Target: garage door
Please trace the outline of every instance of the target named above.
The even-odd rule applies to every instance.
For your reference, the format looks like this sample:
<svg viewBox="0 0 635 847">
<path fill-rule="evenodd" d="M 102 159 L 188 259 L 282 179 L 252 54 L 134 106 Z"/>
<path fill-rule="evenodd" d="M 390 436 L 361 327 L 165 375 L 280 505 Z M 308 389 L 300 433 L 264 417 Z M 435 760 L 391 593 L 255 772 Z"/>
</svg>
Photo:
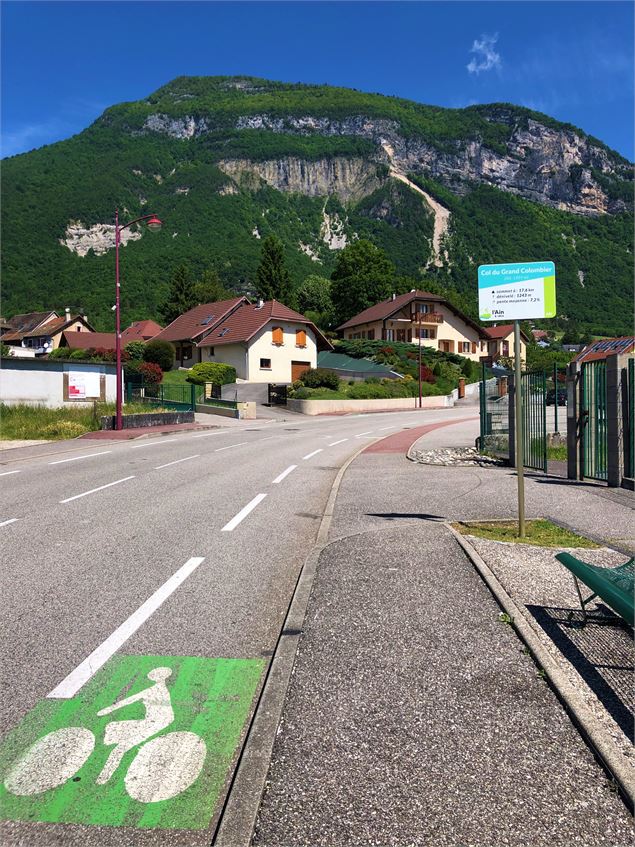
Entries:
<svg viewBox="0 0 635 847">
<path fill-rule="evenodd" d="M 291 363 L 292 381 L 299 379 L 300 375 L 311 368 L 310 362 L 292 361 Z"/>
</svg>

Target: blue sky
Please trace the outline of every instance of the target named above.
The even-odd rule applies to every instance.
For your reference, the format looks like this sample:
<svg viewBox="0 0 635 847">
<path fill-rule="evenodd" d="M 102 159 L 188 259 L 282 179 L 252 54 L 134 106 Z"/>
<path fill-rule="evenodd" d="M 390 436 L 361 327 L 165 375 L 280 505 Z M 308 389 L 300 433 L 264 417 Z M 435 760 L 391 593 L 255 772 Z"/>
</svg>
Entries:
<svg viewBox="0 0 635 847">
<path fill-rule="evenodd" d="M 7 157 L 78 133 L 114 103 L 142 98 L 178 75 L 248 74 L 281 80 L 332 84 L 405 97 L 424 103 L 453 107 L 504 100 L 527 106 L 572 123 L 595 135 L 633 161 L 633 4 L 629 2 L 357 2 L 103 2 L 19 2 L 4 0 L 2 7 L 2 151 Z"/>
</svg>

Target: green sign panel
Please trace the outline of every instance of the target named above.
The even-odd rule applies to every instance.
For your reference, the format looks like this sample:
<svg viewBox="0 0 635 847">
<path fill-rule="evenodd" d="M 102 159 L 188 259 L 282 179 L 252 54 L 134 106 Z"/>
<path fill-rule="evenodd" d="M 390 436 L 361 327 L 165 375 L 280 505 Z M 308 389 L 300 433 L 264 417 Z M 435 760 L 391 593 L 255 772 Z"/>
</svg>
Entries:
<svg viewBox="0 0 635 847">
<path fill-rule="evenodd" d="M 219 659 L 165 656 L 116 656 L 71 700 L 41 700 L 0 747 L 0 810 L 3 819 L 14 820 L 146 828 L 203 829 L 210 824 L 246 723 L 265 664 L 264 659 Z"/>
<path fill-rule="evenodd" d="M 555 266 L 552 261 L 486 265 L 481 265 L 478 269 L 479 315 L 481 320 L 490 321 L 521 320 L 543 318 L 552 318 L 556 316 L 556 295 Z"/>
</svg>

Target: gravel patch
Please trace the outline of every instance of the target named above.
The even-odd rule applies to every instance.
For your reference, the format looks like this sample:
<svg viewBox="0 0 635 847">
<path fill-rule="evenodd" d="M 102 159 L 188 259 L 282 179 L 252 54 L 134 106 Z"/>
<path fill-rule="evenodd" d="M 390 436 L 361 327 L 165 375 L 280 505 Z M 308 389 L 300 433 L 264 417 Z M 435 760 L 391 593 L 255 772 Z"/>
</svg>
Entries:
<svg viewBox="0 0 635 847">
<path fill-rule="evenodd" d="M 458 447 L 456 448 L 442 448 L 430 450 L 411 450 L 408 455 L 409 459 L 420 464 L 444 466 L 477 467 L 503 466 L 504 462 L 498 459 L 480 454 L 474 447 Z"/>
<path fill-rule="evenodd" d="M 635 714 L 634 691 L 634 656 L 632 632 L 615 618 L 614 624 L 596 623 L 591 619 L 584 627 L 572 574 L 554 558 L 557 549 L 489 540 L 473 536 L 465 536 L 491 569 L 507 592 L 522 610 L 527 621 L 548 651 L 604 728 L 621 754 L 633 761 L 632 728 Z M 593 565 L 612 567 L 625 562 L 625 555 L 604 546 L 599 549 L 569 548 L 565 551 Z M 596 601 L 587 607 L 591 616 L 600 614 L 607 607 Z M 584 597 L 591 593 L 581 585 Z"/>
</svg>

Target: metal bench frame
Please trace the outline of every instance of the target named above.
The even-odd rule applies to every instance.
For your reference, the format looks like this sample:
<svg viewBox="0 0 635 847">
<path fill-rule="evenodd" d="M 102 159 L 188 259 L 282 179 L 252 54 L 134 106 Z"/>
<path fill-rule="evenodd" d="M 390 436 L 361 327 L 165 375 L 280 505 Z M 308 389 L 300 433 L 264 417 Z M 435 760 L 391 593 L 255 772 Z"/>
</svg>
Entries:
<svg viewBox="0 0 635 847">
<path fill-rule="evenodd" d="M 633 627 L 633 610 L 632 606 L 633 576 L 635 569 L 635 558 L 629 560 L 621 565 L 611 568 L 601 568 L 582 561 L 567 553 L 560 553 L 555 556 L 572 574 L 582 612 L 584 625 L 588 620 L 586 606 L 597 597 L 605 601 L 611 608 L 628 625 Z M 616 584 L 610 575 L 618 574 L 624 571 L 631 575 L 631 601 L 630 608 L 625 611 L 624 606 L 624 598 L 620 598 L 620 602 L 616 606 L 615 597 L 606 596 L 608 592 L 603 593 L 602 586 L 611 587 L 613 592 L 627 594 L 629 593 Z M 584 571 L 590 569 L 595 586 L 589 585 L 578 571 Z M 595 590 L 589 597 L 583 598 L 580 586 L 580 582 Z"/>
</svg>

